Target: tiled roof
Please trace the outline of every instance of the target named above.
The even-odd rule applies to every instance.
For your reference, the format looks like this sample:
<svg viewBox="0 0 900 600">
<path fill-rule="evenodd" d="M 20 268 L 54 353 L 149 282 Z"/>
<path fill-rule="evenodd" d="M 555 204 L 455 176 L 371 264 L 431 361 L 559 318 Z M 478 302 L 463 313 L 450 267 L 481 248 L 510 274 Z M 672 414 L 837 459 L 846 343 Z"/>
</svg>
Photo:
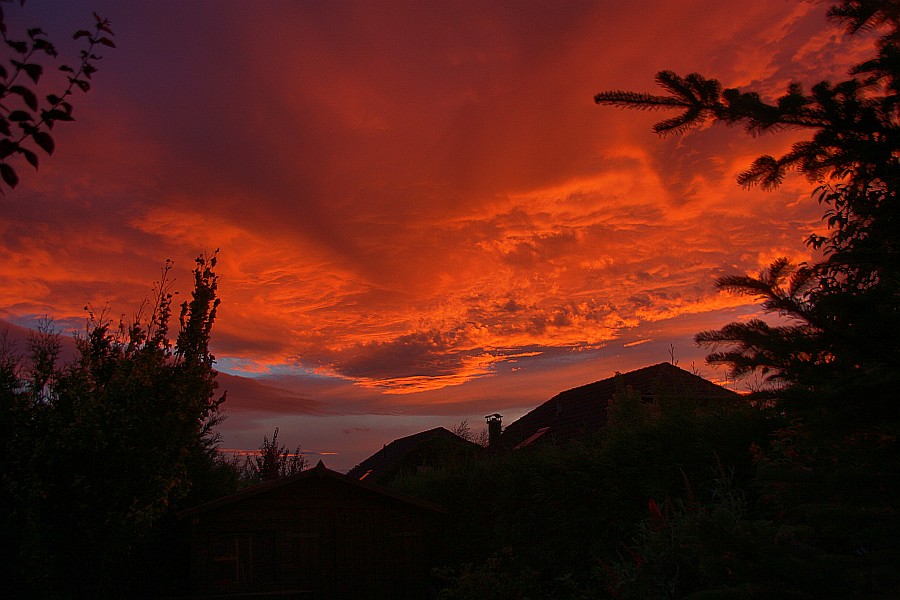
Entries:
<svg viewBox="0 0 900 600">
<path fill-rule="evenodd" d="M 401 467 L 407 457 L 427 445 L 438 444 L 442 442 L 446 444 L 470 447 L 474 450 L 480 447 L 473 443 L 466 440 L 442 427 L 438 427 L 433 429 L 397 439 L 386 445 L 380 450 L 349 471 L 346 475 L 355 479 L 377 479 L 382 481 L 384 477 L 392 476 L 397 468 Z"/>
<path fill-rule="evenodd" d="M 534 409 L 504 429 L 501 440 L 504 447 L 509 448 L 526 445 L 531 438 L 550 438 L 556 441 L 565 441 L 582 434 L 596 433 L 606 422 L 607 406 L 616 389 L 616 376 L 562 392 Z M 701 405 L 713 401 L 739 398 L 737 394 L 669 363 L 661 363 L 622 374 L 623 385 L 638 390 L 645 401 L 651 401 L 661 397 L 676 397 L 694 399 Z"/>
</svg>

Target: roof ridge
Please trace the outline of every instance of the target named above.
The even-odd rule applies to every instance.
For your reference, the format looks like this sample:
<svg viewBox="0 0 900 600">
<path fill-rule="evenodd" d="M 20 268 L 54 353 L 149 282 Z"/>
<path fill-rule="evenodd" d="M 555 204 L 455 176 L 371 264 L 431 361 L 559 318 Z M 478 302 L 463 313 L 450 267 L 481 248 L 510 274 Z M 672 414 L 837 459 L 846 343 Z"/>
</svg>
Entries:
<svg viewBox="0 0 900 600">
<path fill-rule="evenodd" d="M 518 445 L 542 428 L 549 428 L 549 432 L 554 439 L 567 439 L 581 432 L 599 431 L 606 423 L 606 408 L 609 400 L 614 396 L 618 378 L 622 378 L 624 384 L 639 390 L 644 397 L 653 398 L 683 395 L 701 402 L 732 397 L 739 397 L 737 393 L 670 362 L 661 362 L 622 373 L 617 371 L 612 376 L 561 391 L 538 405 L 505 428 L 502 436 L 509 447 Z"/>
</svg>

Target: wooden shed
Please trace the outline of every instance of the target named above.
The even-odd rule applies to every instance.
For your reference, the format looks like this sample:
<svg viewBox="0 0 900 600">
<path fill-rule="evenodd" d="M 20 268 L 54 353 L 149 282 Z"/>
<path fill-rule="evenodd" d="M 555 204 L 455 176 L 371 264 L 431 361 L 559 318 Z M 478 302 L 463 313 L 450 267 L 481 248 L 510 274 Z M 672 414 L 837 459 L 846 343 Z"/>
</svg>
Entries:
<svg viewBox="0 0 900 600">
<path fill-rule="evenodd" d="M 428 598 L 427 562 L 428 534 L 442 508 L 362 482 L 330 470 L 320 461 L 316 467 L 293 476 L 260 484 L 180 513 L 189 524 L 191 563 L 191 593 L 195 596 L 237 597 L 243 595 L 327 599 Z"/>
</svg>

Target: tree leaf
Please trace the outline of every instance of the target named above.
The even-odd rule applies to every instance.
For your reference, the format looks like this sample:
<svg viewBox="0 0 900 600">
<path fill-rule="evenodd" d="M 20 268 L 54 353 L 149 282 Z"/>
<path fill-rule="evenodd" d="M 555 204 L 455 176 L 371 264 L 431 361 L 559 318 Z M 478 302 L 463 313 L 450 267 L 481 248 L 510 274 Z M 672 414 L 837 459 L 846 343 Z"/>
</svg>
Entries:
<svg viewBox="0 0 900 600">
<path fill-rule="evenodd" d="M 43 68 L 40 64 L 32 63 L 22 64 L 23 69 L 30 78 L 37 84 L 43 72 Z"/>
<path fill-rule="evenodd" d="M 47 110 L 41 112 L 42 117 L 48 124 L 52 121 L 74 121 L 74 118 L 68 113 L 61 110 L 55 109 Z"/>
<path fill-rule="evenodd" d="M 4 159 L 9 156 L 18 151 L 19 147 L 20 147 L 18 143 L 12 141 L 8 138 L 0 138 L 0 160 Z"/>
<path fill-rule="evenodd" d="M 55 145 L 50 135 L 42 131 L 35 131 L 32 136 L 36 144 L 42 148 L 49 155 L 53 153 Z"/>
<path fill-rule="evenodd" d="M 112 35 L 113 33 L 109 26 L 109 20 L 100 16 L 94 11 L 93 15 L 96 21 L 96 25 L 98 30 L 104 31 Z"/>
<path fill-rule="evenodd" d="M 110 47 L 114 48 L 116 47 L 113 41 L 105 37 L 103 37 L 96 41 L 101 44 Z"/>
<path fill-rule="evenodd" d="M 42 50 L 47 54 L 51 56 L 56 57 L 58 54 L 55 48 L 51 43 L 44 39 L 36 39 L 33 43 L 33 48 L 36 50 Z"/>
<path fill-rule="evenodd" d="M 82 37 L 89 37 L 91 36 L 91 32 L 86 30 L 80 30 L 73 34 L 73 39 L 78 39 Z"/>
<path fill-rule="evenodd" d="M 25 42 L 19 41 L 8 40 L 7 44 L 17 52 L 21 54 L 25 54 L 28 50 L 28 46 Z"/>
<path fill-rule="evenodd" d="M 36 169 L 38 168 L 38 159 L 37 154 L 25 148 L 19 148 L 20 153 L 24 155 L 26 160 Z"/>
<path fill-rule="evenodd" d="M 33 116 L 29 113 L 22 110 L 12 111 L 7 117 L 10 121 L 18 122 L 33 121 Z"/>
<path fill-rule="evenodd" d="M 82 91 L 87 92 L 90 88 L 89 82 L 79 79 L 70 78 L 70 82 L 78 86 Z"/>
<path fill-rule="evenodd" d="M 23 86 L 17 85 L 9 88 L 9 93 L 15 93 L 21 96 L 28 107 L 33 110 L 37 110 L 38 103 L 36 95 L 29 89 Z"/>
<path fill-rule="evenodd" d="M 4 181 L 9 187 L 14 188 L 17 184 L 19 180 L 17 175 L 12 167 L 5 163 L 0 163 L 0 175 Z"/>
</svg>

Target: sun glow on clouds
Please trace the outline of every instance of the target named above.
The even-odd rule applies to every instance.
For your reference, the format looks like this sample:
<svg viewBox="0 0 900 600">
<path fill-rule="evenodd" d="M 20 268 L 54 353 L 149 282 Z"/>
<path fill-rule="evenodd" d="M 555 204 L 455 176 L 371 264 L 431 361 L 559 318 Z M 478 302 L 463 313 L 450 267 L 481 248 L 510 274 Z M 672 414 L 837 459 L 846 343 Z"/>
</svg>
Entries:
<svg viewBox="0 0 900 600">
<path fill-rule="evenodd" d="M 595 107 L 591 95 L 602 89 L 655 90 L 651 78 L 661 68 L 720 76 L 725 85 L 752 85 L 766 93 L 779 94 L 793 75 L 811 86 L 825 59 L 836 76 L 858 57 L 861 45 L 837 46 L 815 4 L 757 1 L 739 11 L 722 2 L 573 2 L 553 7 L 518 3 L 410 4 L 380 8 L 365 2 L 266 4 L 251 11 L 240 4 L 206 4 L 212 17 L 196 22 L 177 5 L 97 0 L 95 11 L 110 17 L 123 44 L 101 66 L 95 89 L 76 106 L 78 122 L 61 134 L 58 151 L 37 176 L 26 177 L 0 222 L 2 270 L 0 317 L 17 322 L 47 313 L 74 320 L 86 302 L 127 310 L 141 301 L 166 258 L 175 258 L 179 289 L 184 290 L 193 256 L 220 248 L 221 304 L 212 342 L 221 368 L 231 374 L 229 401 L 242 408 L 310 412 L 445 411 L 486 398 L 526 397 L 541 382 L 543 395 L 641 364 L 667 359 L 660 345 L 747 313 L 748 299 L 716 293 L 711 282 L 725 273 L 755 273 L 779 255 L 810 258 L 802 239 L 819 224 L 808 182 L 789 179 L 777 194 L 738 189 L 733 179 L 761 153 L 779 154 L 798 138 L 793 134 L 753 139 L 716 126 L 660 141 L 648 129 L 659 115 Z M 25 4 L 51 30 L 54 2 Z M 57 22 L 63 38 L 72 27 Z"/>
<path fill-rule="evenodd" d="M 324 249 L 296 240 L 265 236 L 236 224 L 196 213 L 150 210 L 132 222 L 137 229 L 181 243 L 189 237 L 209 244 L 219 238 L 229 255 L 221 264 L 223 305 L 216 343 L 229 355 L 252 354 L 253 360 L 234 358 L 225 363 L 235 372 L 257 375 L 274 366 L 292 364 L 389 394 L 408 394 L 454 386 L 492 374 L 497 363 L 541 355 L 539 350 L 521 353 L 520 348 L 575 348 L 606 343 L 639 324 L 742 305 L 743 301 L 716 294 L 706 285 L 722 260 L 719 256 L 699 257 L 670 242 L 688 237 L 688 229 L 698 229 L 698 215 L 662 211 L 647 200 L 663 193 L 646 169 L 644 173 L 613 172 L 498 198 L 482 207 L 482 213 L 460 216 L 445 223 L 432 219 L 425 235 L 416 227 L 396 226 L 393 231 L 394 269 L 386 275 L 366 268 L 367 263 L 340 268 Z M 445 259 L 424 261 L 437 267 L 435 276 L 422 278 L 422 258 L 441 254 Z M 376 245 L 377 232 L 361 238 L 359 243 Z M 709 240 L 697 239 L 697 247 L 713 247 Z M 245 331 L 254 331 L 253 341 L 246 340 Z M 241 306 L 240 314 L 227 307 Z"/>
</svg>

